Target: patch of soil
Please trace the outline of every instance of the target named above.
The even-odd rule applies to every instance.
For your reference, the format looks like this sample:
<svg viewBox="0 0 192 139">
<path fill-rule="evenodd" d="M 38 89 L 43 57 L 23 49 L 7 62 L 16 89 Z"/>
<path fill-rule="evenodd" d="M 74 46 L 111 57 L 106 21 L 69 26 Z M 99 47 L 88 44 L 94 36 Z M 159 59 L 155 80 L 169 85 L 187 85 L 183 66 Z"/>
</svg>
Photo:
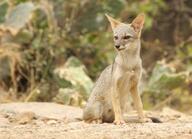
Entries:
<svg viewBox="0 0 192 139">
<path fill-rule="evenodd" d="M 51 103 L 10 103 L 8 104 L 0 104 L 0 139 L 20 139 L 18 138 L 27 139 L 129 139 L 133 138 L 135 139 L 168 138 L 166 139 L 173 138 L 179 139 L 186 138 L 192 139 L 192 117 L 179 112 L 169 108 L 165 108 L 161 111 L 157 112 L 145 112 L 150 117 L 156 117 L 160 119 L 163 123 L 139 123 L 131 122 L 124 125 L 115 125 L 111 123 L 95 124 L 87 124 L 80 120 L 83 111 L 79 108 Z M 128 114 L 130 118 L 132 115 L 136 117 L 136 114 L 132 112 L 133 113 Z"/>
</svg>

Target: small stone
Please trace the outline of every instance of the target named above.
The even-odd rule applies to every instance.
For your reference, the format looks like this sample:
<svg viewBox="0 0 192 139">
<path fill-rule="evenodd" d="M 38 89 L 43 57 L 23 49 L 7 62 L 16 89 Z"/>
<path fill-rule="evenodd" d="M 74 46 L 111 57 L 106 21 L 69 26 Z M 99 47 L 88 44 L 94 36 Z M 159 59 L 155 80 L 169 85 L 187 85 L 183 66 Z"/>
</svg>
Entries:
<svg viewBox="0 0 192 139">
<path fill-rule="evenodd" d="M 33 122 L 31 121 L 35 119 L 35 113 L 31 112 L 24 112 L 22 113 L 16 114 L 14 120 L 15 123 L 22 124 L 27 124 Z"/>
<path fill-rule="evenodd" d="M 48 123 L 46 124 L 52 125 L 57 124 L 57 121 L 55 120 L 50 120 L 46 122 Z"/>
</svg>

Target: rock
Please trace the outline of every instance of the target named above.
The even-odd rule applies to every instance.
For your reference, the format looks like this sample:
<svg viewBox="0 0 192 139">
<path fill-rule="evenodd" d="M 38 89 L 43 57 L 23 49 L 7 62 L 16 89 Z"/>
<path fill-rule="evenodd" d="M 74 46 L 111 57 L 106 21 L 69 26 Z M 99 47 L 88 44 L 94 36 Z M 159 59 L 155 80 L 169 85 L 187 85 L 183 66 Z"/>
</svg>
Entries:
<svg viewBox="0 0 192 139">
<path fill-rule="evenodd" d="M 42 119 L 42 118 L 59 120 L 63 121 L 63 119 L 67 120 L 68 121 L 76 121 L 76 119 L 81 119 L 82 115 L 82 109 L 81 109 L 78 107 L 67 106 L 53 103 L 37 102 L 32 102 L 30 103 L 13 103 L 1 104 L 0 107 L 0 113 L 2 113 L 5 115 L 15 115 L 19 113 L 32 112 L 33 112 L 38 119 Z"/>
<path fill-rule="evenodd" d="M 20 113 L 16 112 L 12 112 L 9 110 L 10 111 L 5 111 L 2 113 L 5 119 L 6 118 L 7 118 L 9 122 L 14 123 L 23 124 L 27 124 L 32 122 L 32 120 L 36 119 L 35 113 L 31 112 L 22 112 Z"/>
<path fill-rule="evenodd" d="M 0 115 L 0 126 L 4 126 L 8 124 L 9 122 L 7 118 L 6 118 L 2 115 Z"/>
<path fill-rule="evenodd" d="M 27 124 L 33 122 L 31 121 L 35 119 L 35 113 L 31 112 L 22 112 L 24 113 L 20 113 L 16 115 L 15 119 L 18 124 Z"/>
<path fill-rule="evenodd" d="M 78 92 L 74 89 L 66 88 L 61 88 L 60 87 L 59 92 L 55 98 L 52 100 L 55 102 L 67 105 L 76 106 L 82 105 L 82 98 Z"/>
<path fill-rule="evenodd" d="M 55 120 L 50 120 L 46 122 L 48 123 L 46 124 L 53 125 L 59 123 Z"/>
</svg>

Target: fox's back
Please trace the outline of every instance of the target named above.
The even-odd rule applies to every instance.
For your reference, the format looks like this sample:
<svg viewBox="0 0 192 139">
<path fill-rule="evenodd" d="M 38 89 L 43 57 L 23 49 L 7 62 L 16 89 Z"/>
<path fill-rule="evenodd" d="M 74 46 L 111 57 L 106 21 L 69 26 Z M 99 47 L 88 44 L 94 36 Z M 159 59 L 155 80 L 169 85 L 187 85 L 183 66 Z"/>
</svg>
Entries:
<svg viewBox="0 0 192 139">
<path fill-rule="evenodd" d="M 112 96 L 109 94 L 111 93 L 112 81 L 111 82 L 113 66 L 111 65 L 110 65 L 104 69 L 99 77 L 96 82 L 89 97 L 88 101 L 85 108 L 84 109 L 83 115 L 83 119 L 89 121 L 87 120 L 96 119 L 102 117 L 102 121 L 111 122 L 113 121 L 114 117 L 112 109 L 112 103 L 110 98 L 108 97 Z M 107 111 L 111 110 L 111 112 L 110 113 Z"/>
<path fill-rule="evenodd" d="M 109 95 L 111 87 L 111 83 L 112 75 L 113 65 L 110 65 L 106 67 L 102 72 L 96 82 L 94 87 L 93 88 L 89 98 L 88 103 L 93 101 L 90 101 L 94 99 L 97 100 L 101 100 L 106 101 L 106 97 Z"/>
</svg>

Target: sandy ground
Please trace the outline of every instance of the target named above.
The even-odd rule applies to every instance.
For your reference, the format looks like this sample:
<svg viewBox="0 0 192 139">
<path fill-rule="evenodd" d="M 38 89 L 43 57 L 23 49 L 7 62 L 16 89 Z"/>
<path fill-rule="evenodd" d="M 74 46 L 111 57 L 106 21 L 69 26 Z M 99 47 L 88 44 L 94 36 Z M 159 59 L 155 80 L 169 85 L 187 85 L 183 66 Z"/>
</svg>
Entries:
<svg viewBox="0 0 192 139">
<path fill-rule="evenodd" d="M 169 108 L 165 108 L 159 112 L 147 112 L 147 116 L 154 116 L 159 118 L 163 123 L 140 123 L 130 122 L 124 125 L 116 125 L 107 123 L 101 124 L 87 124 L 82 121 L 76 120 L 81 117 L 82 113 L 82 109 L 78 108 L 51 103 L 12 103 L 8 104 L 0 104 L 0 139 L 133 139 L 156 139 L 160 138 L 173 139 L 180 139 L 185 138 L 192 139 L 192 117 L 171 109 Z"/>
</svg>

